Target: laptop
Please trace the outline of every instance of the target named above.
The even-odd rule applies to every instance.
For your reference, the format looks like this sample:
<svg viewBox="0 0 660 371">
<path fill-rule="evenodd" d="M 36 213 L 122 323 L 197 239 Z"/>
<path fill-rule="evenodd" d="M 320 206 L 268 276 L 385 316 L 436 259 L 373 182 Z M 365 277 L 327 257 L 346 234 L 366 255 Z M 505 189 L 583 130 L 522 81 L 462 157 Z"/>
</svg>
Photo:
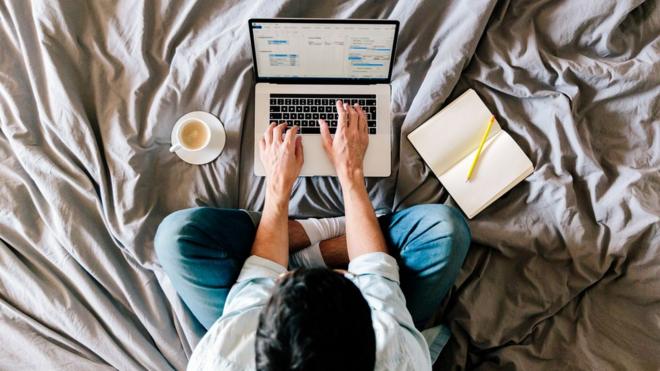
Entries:
<svg viewBox="0 0 660 371">
<path fill-rule="evenodd" d="M 264 167 L 260 160 L 258 143 L 270 122 L 287 122 L 290 126 L 297 126 L 302 137 L 305 161 L 300 176 L 335 176 L 336 172 L 322 145 L 318 119 L 324 119 L 328 122 L 331 133 L 335 132 L 337 125 L 336 99 L 352 104 L 359 103 L 367 113 L 369 142 L 364 161 L 364 174 L 369 177 L 385 177 L 391 174 L 391 156 L 390 83 L 399 23 L 395 20 L 277 19 L 250 19 L 249 23 L 254 69 L 256 75 L 255 100 L 254 173 L 258 176 L 265 176 Z"/>
</svg>

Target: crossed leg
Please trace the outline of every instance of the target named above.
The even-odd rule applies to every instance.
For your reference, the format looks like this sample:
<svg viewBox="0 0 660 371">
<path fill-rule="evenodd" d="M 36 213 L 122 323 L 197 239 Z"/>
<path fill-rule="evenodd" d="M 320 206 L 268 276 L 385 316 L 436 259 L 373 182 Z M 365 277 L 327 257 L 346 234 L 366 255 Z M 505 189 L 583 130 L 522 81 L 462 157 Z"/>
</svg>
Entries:
<svg viewBox="0 0 660 371">
<path fill-rule="evenodd" d="M 200 323 L 207 329 L 221 316 L 226 298 L 250 252 L 256 231 L 256 227 L 249 215 L 243 210 L 202 207 L 178 211 L 165 218 L 158 229 L 155 240 L 155 248 L 162 267 L 171 280 L 178 294 Z M 421 328 L 431 316 L 448 291 L 455 279 L 466 255 L 470 240 L 469 230 L 461 214 L 456 210 L 447 206 L 430 204 L 416 206 L 391 214 L 380 217 L 379 221 L 392 255 L 399 261 L 401 272 L 401 283 L 408 307 L 417 326 Z M 325 262 L 330 266 L 345 266 L 348 262 L 345 235 L 334 239 L 322 242 L 320 246 Z M 300 225 L 294 221 L 289 222 L 290 248 L 294 251 L 307 246 L 309 242 Z"/>
</svg>

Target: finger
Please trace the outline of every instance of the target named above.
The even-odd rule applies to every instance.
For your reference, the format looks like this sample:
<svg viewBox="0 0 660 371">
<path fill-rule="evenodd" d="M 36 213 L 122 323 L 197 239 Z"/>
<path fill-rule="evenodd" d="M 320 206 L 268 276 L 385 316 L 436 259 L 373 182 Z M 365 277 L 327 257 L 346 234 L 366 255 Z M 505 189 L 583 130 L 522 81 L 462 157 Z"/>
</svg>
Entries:
<svg viewBox="0 0 660 371">
<path fill-rule="evenodd" d="M 302 138 L 301 136 L 297 136 L 295 140 L 295 156 L 299 163 L 300 164 L 304 163 L 304 153 L 303 149 Z"/>
<path fill-rule="evenodd" d="M 349 127 L 353 127 L 354 126 L 357 130 L 358 126 L 358 114 L 354 107 L 350 106 L 349 107 L 348 111 L 349 113 Z"/>
<path fill-rule="evenodd" d="M 284 144 L 292 149 L 294 149 L 295 144 L 295 140 L 297 132 L 297 126 L 296 128 L 295 126 L 291 128 L 286 132 L 284 140 Z"/>
<path fill-rule="evenodd" d="M 337 100 L 336 102 L 337 112 L 339 115 L 343 115 L 341 114 L 345 113 L 343 101 L 342 100 Z"/>
<path fill-rule="evenodd" d="M 356 109 L 358 116 L 358 129 L 361 131 L 366 131 L 367 129 L 367 125 L 366 114 L 362 108 L 362 107 L 357 104 L 356 105 Z"/>
<path fill-rule="evenodd" d="M 347 110 L 348 108 L 348 104 L 342 102 L 341 107 L 342 105 L 342 110 L 340 115 L 339 115 L 337 128 L 337 132 L 343 131 L 350 124 L 349 119 L 349 114 Z M 339 107 L 338 110 L 339 112 Z"/>
<path fill-rule="evenodd" d="M 282 143 L 282 138 L 284 130 L 287 126 L 286 122 L 282 122 L 274 128 L 274 132 L 273 134 L 274 138 L 274 142 L 278 143 Z"/>
<path fill-rule="evenodd" d="M 333 140 L 331 136 L 327 122 L 324 120 L 319 120 L 320 128 L 322 139 L 322 143 L 324 148 L 327 152 L 331 152 L 332 146 L 332 142 Z"/>
<path fill-rule="evenodd" d="M 337 100 L 336 102 L 338 126 L 342 126 L 346 124 L 348 118 L 347 113 L 344 108 L 344 104 L 342 100 Z"/>
<path fill-rule="evenodd" d="M 266 129 L 264 136 L 266 143 L 270 144 L 271 142 L 272 144 L 273 136 L 273 128 L 277 125 L 275 122 L 271 122 L 267 128 Z"/>
<path fill-rule="evenodd" d="M 346 124 L 346 128 L 350 127 L 355 123 L 351 120 L 351 116 L 350 113 L 352 108 L 350 104 L 351 103 L 345 103 L 346 120 L 347 126 Z"/>
</svg>

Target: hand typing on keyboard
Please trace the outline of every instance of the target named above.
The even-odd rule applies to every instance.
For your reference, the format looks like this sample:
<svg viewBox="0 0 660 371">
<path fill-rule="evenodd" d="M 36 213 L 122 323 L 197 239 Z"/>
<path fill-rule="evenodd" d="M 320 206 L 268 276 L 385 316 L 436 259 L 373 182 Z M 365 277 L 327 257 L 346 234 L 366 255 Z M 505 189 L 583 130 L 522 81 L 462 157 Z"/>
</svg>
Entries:
<svg viewBox="0 0 660 371">
<path fill-rule="evenodd" d="M 293 184 L 300 173 L 304 160 L 303 155 L 302 138 L 297 136 L 298 128 L 295 127 L 290 130 L 286 131 L 287 123 L 278 124 L 274 122 L 267 127 L 263 138 L 259 141 L 260 151 L 260 157 L 266 171 L 267 195 L 268 200 L 280 203 L 286 201 L 288 202 Z"/>
<path fill-rule="evenodd" d="M 339 100 L 335 103 L 338 115 L 338 123 L 334 138 L 331 135 L 330 127 L 326 120 L 321 119 L 319 120 L 321 132 L 323 139 L 323 145 L 338 174 L 340 182 L 343 183 L 348 180 L 363 179 L 363 166 L 364 158 L 369 141 L 368 122 L 365 111 L 356 103 L 353 108 L 348 104 Z"/>
</svg>

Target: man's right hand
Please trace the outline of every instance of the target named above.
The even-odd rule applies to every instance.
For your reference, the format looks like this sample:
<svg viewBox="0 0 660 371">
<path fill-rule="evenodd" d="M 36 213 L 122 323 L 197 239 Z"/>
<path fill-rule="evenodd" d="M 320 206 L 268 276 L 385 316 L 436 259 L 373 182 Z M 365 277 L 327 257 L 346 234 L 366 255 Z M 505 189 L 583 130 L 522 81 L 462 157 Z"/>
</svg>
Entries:
<svg viewBox="0 0 660 371">
<path fill-rule="evenodd" d="M 337 129 L 333 139 L 330 133 L 326 120 L 320 120 L 323 146 L 335 168 L 339 177 L 340 182 L 359 180 L 363 180 L 363 163 L 369 139 L 366 115 L 360 106 L 356 104 L 354 108 L 338 99 L 336 103 L 337 108 L 338 120 Z"/>
</svg>

